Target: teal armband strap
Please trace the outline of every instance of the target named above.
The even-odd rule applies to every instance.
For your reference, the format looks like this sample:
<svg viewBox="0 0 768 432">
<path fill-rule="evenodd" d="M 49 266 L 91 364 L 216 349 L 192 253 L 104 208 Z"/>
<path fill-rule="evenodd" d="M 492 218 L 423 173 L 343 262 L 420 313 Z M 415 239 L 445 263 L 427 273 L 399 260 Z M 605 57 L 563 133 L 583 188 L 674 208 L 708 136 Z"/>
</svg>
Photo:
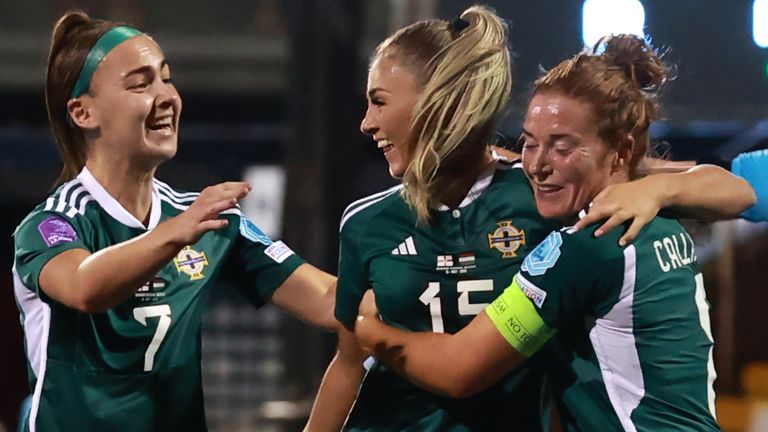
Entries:
<svg viewBox="0 0 768 432">
<path fill-rule="evenodd" d="M 500 333 L 515 349 L 526 357 L 530 357 L 540 349 L 551 337 L 556 331 L 546 325 L 532 302 L 522 291 L 515 276 L 511 285 L 495 300 L 486 308 L 486 313 Z"/>
<path fill-rule="evenodd" d="M 117 26 L 108 31 L 97 40 L 96 44 L 92 47 L 85 60 L 76 83 L 75 84 L 71 93 L 71 98 L 76 98 L 82 95 L 88 90 L 93 74 L 101 62 L 110 51 L 123 42 L 143 33 L 136 29 L 126 26 Z"/>
</svg>

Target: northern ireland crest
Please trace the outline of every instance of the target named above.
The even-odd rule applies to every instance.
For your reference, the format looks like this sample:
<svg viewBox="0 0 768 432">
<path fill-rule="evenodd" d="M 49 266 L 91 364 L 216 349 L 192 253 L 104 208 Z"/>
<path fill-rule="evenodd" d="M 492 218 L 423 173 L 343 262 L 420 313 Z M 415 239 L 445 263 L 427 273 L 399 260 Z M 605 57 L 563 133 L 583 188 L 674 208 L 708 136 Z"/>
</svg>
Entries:
<svg viewBox="0 0 768 432">
<path fill-rule="evenodd" d="M 174 259 L 174 263 L 177 269 L 180 273 L 184 273 L 190 276 L 190 280 L 198 280 L 204 278 L 203 271 L 208 262 L 204 252 L 197 252 L 189 246 L 187 246 L 181 250 Z"/>
<path fill-rule="evenodd" d="M 517 256 L 517 252 L 520 247 L 525 245 L 525 234 L 524 230 L 519 230 L 513 225 L 511 220 L 497 222 L 497 229 L 492 233 L 488 235 L 489 246 L 490 248 L 499 250 L 502 254 L 502 258 L 511 258 Z"/>
</svg>

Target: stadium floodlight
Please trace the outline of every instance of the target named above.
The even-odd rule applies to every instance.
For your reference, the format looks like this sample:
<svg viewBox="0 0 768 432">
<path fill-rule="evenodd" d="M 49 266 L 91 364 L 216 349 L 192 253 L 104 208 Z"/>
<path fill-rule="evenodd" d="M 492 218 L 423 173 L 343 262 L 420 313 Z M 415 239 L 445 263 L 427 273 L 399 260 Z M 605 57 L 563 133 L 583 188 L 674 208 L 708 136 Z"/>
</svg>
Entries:
<svg viewBox="0 0 768 432">
<path fill-rule="evenodd" d="M 768 0 L 755 0 L 753 4 L 753 24 L 752 28 L 753 32 L 753 39 L 756 45 L 762 48 L 768 48 Z"/>
<path fill-rule="evenodd" d="M 591 47 L 602 37 L 609 34 L 634 34 L 644 38 L 645 12 L 643 4 L 638 0 L 585 0 L 582 9 L 582 38 L 585 45 Z"/>
</svg>

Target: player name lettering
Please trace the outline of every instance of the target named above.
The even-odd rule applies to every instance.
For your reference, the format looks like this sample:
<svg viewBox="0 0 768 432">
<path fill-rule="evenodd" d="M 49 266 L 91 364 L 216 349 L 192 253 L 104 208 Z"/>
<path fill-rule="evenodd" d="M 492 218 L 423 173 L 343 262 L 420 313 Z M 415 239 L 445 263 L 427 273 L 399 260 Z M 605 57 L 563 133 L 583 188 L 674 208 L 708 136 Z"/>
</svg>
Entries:
<svg viewBox="0 0 768 432">
<path fill-rule="evenodd" d="M 660 266 L 663 272 L 667 272 L 688 265 L 697 261 L 694 244 L 691 238 L 685 233 L 681 233 L 663 238 L 652 243 Z"/>
</svg>

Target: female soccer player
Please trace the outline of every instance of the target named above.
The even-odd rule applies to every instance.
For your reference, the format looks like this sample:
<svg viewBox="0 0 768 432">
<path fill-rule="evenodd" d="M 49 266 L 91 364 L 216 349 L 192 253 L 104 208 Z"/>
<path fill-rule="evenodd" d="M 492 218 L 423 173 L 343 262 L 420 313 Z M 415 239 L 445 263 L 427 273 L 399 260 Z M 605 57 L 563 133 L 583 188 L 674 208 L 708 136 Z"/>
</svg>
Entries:
<svg viewBox="0 0 768 432">
<path fill-rule="evenodd" d="M 370 364 L 364 380 L 361 365 L 365 355 L 350 334 L 363 293 L 373 286 L 383 320 L 397 327 L 415 331 L 454 333 L 462 328 L 509 284 L 526 254 L 544 238 L 543 233 L 555 226 L 538 215 L 529 183 L 521 169 L 498 163 L 487 150 L 495 125 L 507 103 L 512 85 L 505 23 L 486 7 L 471 7 L 452 23 L 440 20 L 423 21 L 401 29 L 380 44 L 373 55 L 368 76 L 368 109 L 361 125 L 362 132 L 372 136 L 388 161 L 391 176 L 404 179 L 402 185 L 352 203 L 342 217 L 336 315 L 346 328 L 340 329 L 339 349 L 326 374 L 308 425 L 310 431 L 340 430 L 346 419 L 346 430 L 499 430 L 513 423 L 521 430 L 540 429 L 540 389 L 543 379 L 533 361 L 476 396 L 459 400 L 426 392 L 399 378 L 389 367 L 379 363 Z M 721 186 L 742 183 L 717 167 L 702 168 L 724 178 Z M 441 358 L 444 367 L 453 365 L 452 357 Z M 740 211 L 737 197 L 728 202 Z"/>
<path fill-rule="evenodd" d="M 387 321 L 415 331 L 457 332 L 507 286 L 527 249 L 540 242 L 554 226 L 538 216 L 523 170 L 498 164 L 488 149 L 498 119 L 509 98 L 512 83 L 506 24 L 488 8 L 472 7 L 452 23 L 440 20 L 423 21 L 402 29 L 380 44 L 373 56 L 368 77 L 368 111 L 360 126 L 363 133 L 372 136 L 388 161 L 391 176 L 404 179 L 402 185 L 350 204 L 342 218 L 336 317 L 351 330 L 363 292 L 371 285 L 380 294 L 381 312 Z M 538 390 L 543 378 L 534 371 L 520 371 L 493 388 L 468 400 L 458 401 L 425 392 L 393 374 L 390 369 L 380 364 L 371 365 L 358 395 L 357 386 L 362 378 L 364 355 L 346 329 L 341 329 L 339 350 L 326 375 L 309 423 L 309 430 L 339 430 L 354 400 L 358 396 L 346 425 L 349 430 L 495 430 L 506 421 L 499 410 L 512 406 L 520 407 L 517 421 L 529 429 L 538 428 Z M 535 386 L 525 391 L 516 391 L 528 381 Z"/>
<path fill-rule="evenodd" d="M 359 316 L 354 334 L 384 362 L 423 387 L 460 398 L 480 391 L 523 363 L 549 342 L 545 356 L 561 408 L 562 418 L 567 430 L 719 430 L 714 417 L 714 370 L 708 309 L 694 245 L 688 233 L 674 220 L 657 216 L 644 228 L 630 246 L 618 247 L 619 230 L 595 238 L 596 225 L 580 230 L 565 228 L 552 233 L 526 257 L 512 284 L 465 328 L 454 335 L 406 332 L 382 323 L 370 310 Z M 659 114 L 654 94 L 666 80 L 666 68 L 656 54 L 641 38 L 625 35 L 604 39 L 601 53 L 585 52 L 563 62 L 540 78 L 528 107 L 523 132 L 523 166 L 530 179 L 539 212 L 568 226 L 579 220 L 591 201 L 608 186 L 625 183 L 641 175 L 639 163 L 648 146 L 648 126 Z M 742 181 L 734 182 L 738 196 L 746 190 L 744 201 L 731 209 L 738 213 L 753 203 L 752 190 Z"/>
<path fill-rule="evenodd" d="M 25 333 L 33 395 L 30 413 L 23 426 L 30 431 L 90 430 L 95 431 L 206 430 L 200 370 L 200 330 L 202 314 L 215 281 L 220 277 L 231 278 L 255 306 L 272 303 L 316 325 L 333 329 L 334 278 L 307 264 L 282 242 L 273 242 L 237 210 L 237 202 L 252 190 L 248 184 L 237 182 L 218 184 L 197 193 L 183 193 L 154 178 L 157 167 L 175 155 L 182 101 L 171 80 L 170 67 L 156 41 L 140 31 L 114 22 L 93 19 L 81 12 L 66 13 L 54 26 L 47 70 L 46 99 L 49 118 L 63 162 L 60 187 L 26 217 L 15 233 L 14 284 Z"/>
</svg>

